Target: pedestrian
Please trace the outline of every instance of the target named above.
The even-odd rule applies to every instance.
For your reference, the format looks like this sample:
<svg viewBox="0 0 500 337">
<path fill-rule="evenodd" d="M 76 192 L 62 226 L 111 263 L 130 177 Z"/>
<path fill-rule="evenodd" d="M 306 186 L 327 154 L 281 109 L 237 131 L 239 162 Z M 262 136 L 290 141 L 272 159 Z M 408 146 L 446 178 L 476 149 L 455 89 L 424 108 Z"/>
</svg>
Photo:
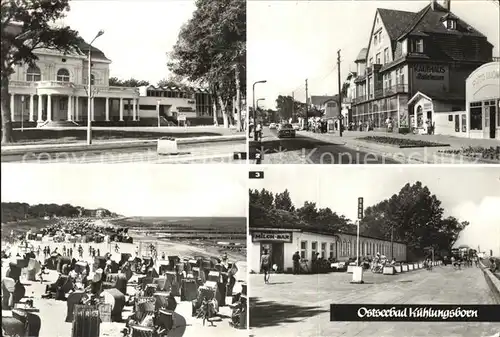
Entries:
<svg viewBox="0 0 500 337">
<path fill-rule="evenodd" d="M 293 274 L 295 274 L 295 275 L 300 273 L 300 255 L 298 251 L 293 255 Z"/>
<path fill-rule="evenodd" d="M 490 259 L 490 269 L 492 273 L 495 273 L 497 269 L 497 267 L 498 267 L 496 262 L 494 258 L 492 256 Z"/>
<path fill-rule="evenodd" d="M 262 139 L 262 126 L 261 122 L 259 122 L 256 127 L 256 137 L 255 141 L 258 141 Z"/>
<path fill-rule="evenodd" d="M 264 274 L 264 278 L 265 284 L 267 284 L 269 279 L 269 275 L 270 257 L 267 249 L 265 249 L 261 257 L 261 270 L 262 270 Z"/>
</svg>

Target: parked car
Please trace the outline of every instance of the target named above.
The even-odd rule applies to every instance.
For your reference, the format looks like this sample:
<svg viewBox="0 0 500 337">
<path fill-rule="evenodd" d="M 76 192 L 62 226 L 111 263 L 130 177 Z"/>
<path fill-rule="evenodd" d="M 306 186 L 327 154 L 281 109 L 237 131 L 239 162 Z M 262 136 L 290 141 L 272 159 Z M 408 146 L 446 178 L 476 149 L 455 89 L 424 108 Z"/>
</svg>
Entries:
<svg viewBox="0 0 500 337">
<path fill-rule="evenodd" d="M 276 123 L 270 123 L 269 128 L 270 129 L 276 129 L 277 127 Z"/>
<path fill-rule="evenodd" d="M 293 129 L 297 131 L 300 130 L 300 125 L 299 123 L 295 123 L 293 124 L 292 125 Z"/>
<path fill-rule="evenodd" d="M 295 138 L 296 134 L 296 131 L 291 124 L 282 124 L 278 130 L 278 138 L 282 138 L 286 137 Z"/>
</svg>

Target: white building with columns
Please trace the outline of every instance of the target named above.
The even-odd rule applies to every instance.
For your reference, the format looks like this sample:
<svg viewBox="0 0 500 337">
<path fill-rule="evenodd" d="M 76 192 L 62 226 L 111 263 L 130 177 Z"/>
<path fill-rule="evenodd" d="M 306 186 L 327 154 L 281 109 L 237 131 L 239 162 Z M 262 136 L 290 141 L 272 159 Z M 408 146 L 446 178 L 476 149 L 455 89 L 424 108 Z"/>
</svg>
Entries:
<svg viewBox="0 0 500 337">
<path fill-rule="evenodd" d="M 88 59 L 89 45 L 82 40 L 79 48 L 81 52 L 64 55 L 56 51 L 48 50 L 38 50 L 34 53 L 38 56 L 35 67 L 27 64 L 16 65 L 14 74 L 10 78 L 9 88 L 11 117 L 13 122 L 25 121 L 34 122 L 39 126 L 54 122 L 60 122 L 85 125 L 88 117 L 88 108 L 89 96 L 87 88 L 88 78 Z M 92 46 L 91 57 L 91 74 L 92 88 L 90 104 L 92 121 L 115 121 L 138 120 L 138 106 L 139 92 L 137 88 L 109 86 L 109 65 L 111 61 L 98 49 Z"/>
</svg>

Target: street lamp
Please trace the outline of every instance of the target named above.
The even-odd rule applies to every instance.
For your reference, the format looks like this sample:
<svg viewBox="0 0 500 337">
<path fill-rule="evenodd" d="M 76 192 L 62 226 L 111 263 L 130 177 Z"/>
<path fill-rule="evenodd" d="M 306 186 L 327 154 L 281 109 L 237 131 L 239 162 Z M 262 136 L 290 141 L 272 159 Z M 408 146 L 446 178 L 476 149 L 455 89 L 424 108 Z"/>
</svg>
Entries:
<svg viewBox="0 0 500 337">
<path fill-rule="evenodd" d="M 255 95 L 255 85 L 259 83 L 267 83 L 267 80 L 261 80 L 253 83 L 252 89 L 253 89 L 252 93 L 253 105 L 253 109 L 254 127 L 254 142 L 257 138 L 256 123 L 257 121 L 256 116 Z"/>
<path fill-rule="evenodd" d="M 158 121 L 158 125 L 159 129 L 161 127 L 160 114 L 160 105 L 161 101 L 159 100 L 157 100 L 157 111 Z"/>
<path fill-rule="evenodd" d="M 92 96 L 91 65 L 92 67 L 91 60 L 91 52 L 92 44 L 96 39 L 104 34 L 104 30 L 100 30 L 94 38 L 90 43 L 89 45 L 88 56 L 88 93 L 87 91 L 88 97 L 88 112 L 87 141 L 87 145 L 91 145 L 92 143 L 92 135 L 91 131 L 92 119 L 91 113 L 92 114 L 91 104 L 92 100 Z"/>
</svg>

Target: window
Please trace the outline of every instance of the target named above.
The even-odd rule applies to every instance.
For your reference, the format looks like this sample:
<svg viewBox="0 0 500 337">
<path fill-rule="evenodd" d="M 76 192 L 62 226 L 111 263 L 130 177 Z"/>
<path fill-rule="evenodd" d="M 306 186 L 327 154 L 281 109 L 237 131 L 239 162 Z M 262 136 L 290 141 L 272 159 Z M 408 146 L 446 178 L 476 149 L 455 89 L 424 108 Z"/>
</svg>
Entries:
<svg viewBox="0 0 500 337">
<path fill-rule="evenodd" d="M 313 240 L 311 248 L 312 252 L 312 256 L 314 256 L 318 251 L 318 244 L 315 240 L 314 242 Z"/>
<path fill-rule="evenodd" d="M 342 246 L 342 256 L 346 256 L 347 254 L 347 243 L 344 239 Z"/>
<path fill-rule="evenodd" d="M 379 34 L 379 43 L 381 43 L 383 39 L 382 36 L 382 31 L 380 31 Z"/>
<path fill-rule="evenodd" d="M 153 110 L 151 111 L 157 110 L 157 106 L 155 105 L 139 105 L 139 110 Z"/>
<path fill-rule="evenodd" d="M 416 40 L 412 40 L 411 51 L 411 52 L 416 53 L 422 53 L 424 52 L 423 43 L 423 39 L 414 39 Z"/>
<path fill-rule="evenodd" d="M 480 102 L 474 102 L 470 104 L 470 130 L 482 130 L 482 103 Z"/>
<path fill-rule="evenodd" d="M 307 243 L 308 245 L 307 241 L 301 241 L 301 251 L 300 253 L 301 259 L 307 259 Z"/>
<path fill-rule="evenodd" d="M 377 45 L 378 39 L 378 34 L 375 34 L 374 37 L 374 45 Z"/>
<path fill-rule="evenodd" d="M 445 24 L 446 28 L 452 30 L 456 29 L 456 21 L 452 19 L 447 19 L 449 20 L 446 20 Z"/>
<path fill-rule="evenodd" d="M 376 64 L 381 64 L 381 55 L 382 54 L 378 53 L 376 55 Z"/>
<path fill-rule="evenodd" d="M 95 83 L 95 75 L 93 74 L 91 74 L 91 84 L 94 85 Z"/>
<path fill-rule="evenodd" d="M 388 48 L 385 48 L 384 51 L 384 64 L 388 63 L 390 62 L 389 57 L 389 53 Z"/>
<path fill-rule="evenodd" d="M 70 80 L 70 75 L 68 70 L 64 68 L 62 68 L 57 71 L 57 81 L 62 82 L 69 82 Z"/>
<path fill-rule="evenodd" d="M 332 259 L 334 258 L 335 247 L 334 243 L 330 243 L 329 258 Z"/>
<path fill-rule="evenodd" d="M 373 59 L 372 56 L 369 60 L 369 62 L 368 66 L 370 67 L 373 63 Z"/>
<path fill-rule="evenodd" d="M 326 243 L 321 243 L 321 256 L 322 258 L 326 258 L 327 256 L 327 251 L 326 253 L 327 245 Z"/>
<path fill-rule="evenodd" d="M 40 69 L 36 66 L 31 66 L 27 69 L 26 80 L 26 81 L 30 82 L 41 81 L 41 73 Z"/>
<path fill-rule="evenodd" d="M 448 120 L 449 122 L 453 122 L 453 115 L 448 115 Z"/>
</svg>

